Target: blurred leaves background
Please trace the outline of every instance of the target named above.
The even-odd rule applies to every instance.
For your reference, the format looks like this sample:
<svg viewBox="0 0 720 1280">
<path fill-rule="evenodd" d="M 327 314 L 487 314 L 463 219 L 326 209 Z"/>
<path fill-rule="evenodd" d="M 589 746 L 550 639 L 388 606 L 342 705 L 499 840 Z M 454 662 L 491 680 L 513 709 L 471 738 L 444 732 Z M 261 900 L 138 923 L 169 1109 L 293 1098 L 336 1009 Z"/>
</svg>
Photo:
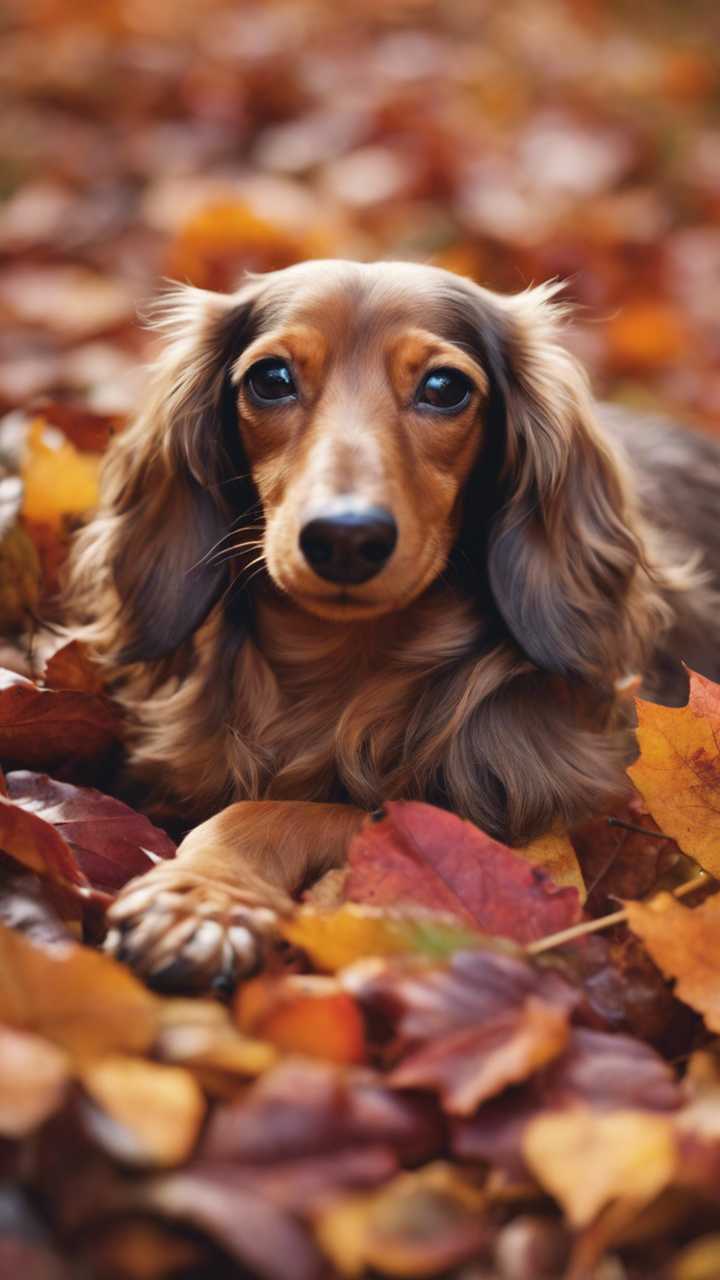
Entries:
<svg viewBox="0 0 720 1280">
<path fill-rule="evenodd" d="M 135 316 L 168 276 L 210 288 L 230 289 L 244 269 L 269 270 L 308 256 L 417 257 L 459 270 L 496 289 L 512 290 L 559 275 L 580 312 L 572 340 L 603 394 L 635 404 L 661 407 L 710 428 L 720 420 L 720 13 L 711 0 L 375 0 L 153 0 L 6 0 L 0 20 L 0 183 L 4 200 L 0 215 L 0 409 L 64 399 L 104 414 L 125 415 L 137 402 L 148 341 Z"/>
</svg>

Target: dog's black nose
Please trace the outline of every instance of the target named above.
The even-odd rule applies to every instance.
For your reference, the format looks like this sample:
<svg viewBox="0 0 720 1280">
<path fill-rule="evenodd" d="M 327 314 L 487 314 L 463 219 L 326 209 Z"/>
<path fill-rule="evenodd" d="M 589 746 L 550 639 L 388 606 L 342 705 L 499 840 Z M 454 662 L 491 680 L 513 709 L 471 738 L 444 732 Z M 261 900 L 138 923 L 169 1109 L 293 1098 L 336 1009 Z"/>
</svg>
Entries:
<svg viewBox="0 0 720 1280">
<path fill-rule="evenodd" d="M 372 507 L 362 511 L 350 510 L 317 516 L 305 524 L 300 533 L 299 544 L 305 558 L 317 575 L 331 582 L 346 584 L 359 584 L 367 581 L 378 574 L 392 554 L 397 541 L 397 527 L 393 516 L 385 509 Z"/>
</svg>

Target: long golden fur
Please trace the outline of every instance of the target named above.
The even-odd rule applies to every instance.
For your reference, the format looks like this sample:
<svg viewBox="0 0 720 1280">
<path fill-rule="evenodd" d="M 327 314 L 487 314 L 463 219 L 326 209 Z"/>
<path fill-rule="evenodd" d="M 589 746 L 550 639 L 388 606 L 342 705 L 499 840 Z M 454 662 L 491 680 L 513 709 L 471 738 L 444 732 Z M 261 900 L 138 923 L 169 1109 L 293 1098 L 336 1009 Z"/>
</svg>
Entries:
<svg viewBox="0 0 720 1280">
<path fill-rule="evenodd" d="M 710 669 L 718 650 L 717 529 L 710 513 L 720 491 L 720 451 L 699 439 L 654 426 L 657 458 L 631 463 L 644 428 L 598 417 L 585 376 L 557 338 L 563 311 L 551 285 L 503 298 L 441 270 L 409 264 L 314 262 L 250 280 L 232 297 L 184 289 L 167 300 L 159 323 L 169 336 L 142 414 L 115 443 L 106 462 L 100 511 L 78 540 L 72 569 L 71 602 L 97 652 L 111 665 L 134 723 L 132 766 L 181 805 L 193 822 L 212 816 L 181 848 L 181 865 L 256 901 L 273 898 L 255 880 L 289 893 L 329 861 L 322 849 L 310 857 L 320 815 L 330 862 L 340 861 L 351 818 L 338 804 L 366 812 L 391 797 L 421 798 L 451 807 L 497 836 L 517 843 L 600 809 L 621 792 L 628 753 L 628 694 L 641 674 L 661 698 L 681 697 L 680 656 Z M 340 501 L 393 513 L 398 543 L 380 573 L 342 589 L 317 574 L 299 546 L 308 518 Z M 430 413 L 415 391 L 429 370 L 458 369 L 470 386 L 468 404 L 451 414 Z M 258 407 L 248 389 L 248 371 L 269 358 L 286 360 L 298 387 L 288 403 Z M 147 973 L 162 968 L 161 926 L 133 949 L 149 899 L 134 913 L 119 907 L 125 949 Z M 667 489 L 699 467 L 692 512 L 667 520 Z M 287 813 L 281 841 L 288 870 L 267 873 L 269 808 L 260 802 L 274 801 L 273 831 Z M 203 948 L 194 934 L 184 952 L 184 977 Z M 180 866 L 155 876 L 176 891 Z"/>
</svg>

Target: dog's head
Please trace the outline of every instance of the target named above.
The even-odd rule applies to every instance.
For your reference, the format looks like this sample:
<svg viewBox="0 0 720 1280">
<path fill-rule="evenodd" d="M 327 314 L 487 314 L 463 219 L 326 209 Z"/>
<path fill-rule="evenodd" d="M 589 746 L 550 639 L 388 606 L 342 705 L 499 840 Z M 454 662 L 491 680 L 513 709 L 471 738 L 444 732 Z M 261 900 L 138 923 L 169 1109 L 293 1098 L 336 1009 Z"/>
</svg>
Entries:
<svg viewBox="0 0 720 1280">
<path fill-rule="evenodd" d="M 251 280 L 231 297 L 184 289 L 167 306 L 168 342 L 146 410 L 113 448 L 106 467 L 104 508 L 87 538 L 104 541 L 107 578 L 121 600 L 123 660 L 151 662 L 178 649 L 226 592 L 239 593 L 257 566 L 302 608 L 333 621 L 369 619 L 405 607 L 450 567 L 487 608 L 493 608 L 522 651 L 544 670 L 605 682 L 623 669 L 628 595 L 642 554 L 619 468 L 594 426 L 590 395 L 582 371 L 555 340 L 557 308 L 547 287 L 503 298 L 438 268 L 396 263 L 364 264 L 329 261 L 307 263 Z"/>
</svg>

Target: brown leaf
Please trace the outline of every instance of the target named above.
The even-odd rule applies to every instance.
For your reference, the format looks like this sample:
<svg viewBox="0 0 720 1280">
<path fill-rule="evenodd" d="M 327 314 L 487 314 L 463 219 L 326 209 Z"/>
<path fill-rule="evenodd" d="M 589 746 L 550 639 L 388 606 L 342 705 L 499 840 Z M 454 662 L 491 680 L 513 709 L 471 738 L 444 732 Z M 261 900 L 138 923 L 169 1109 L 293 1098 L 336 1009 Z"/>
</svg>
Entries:
<svg viewBox="0 0 720 1280">
<path fill-rule="evenodd" d="M 105 683 L 101 669 L 92 660 L 86 647 L 79 641 L 73 640 L 57 649 L 48 660 L 43 671 L 42 681 L 45 687 L 56 690 L 70 690 L 96 694 L 102 694 Z"/>
<path fill-rule="evenodd" d="M 30 625 L 39 608 L 40 592 L 39 585 L 41 573 L 40 561 L 32 541 L 23 527 L 17 523 L 8 528 L 0 531 L 0 632 L 13 633 Z M 0 486 L 7 482 L 0 480 Z"/>
<path fill-rule="evenodd" d="M 43 419 L 51 425 L 60 429 L 68 441 L 81 451 L 99 454 L 104 453 L 112 438 L 124 425 L 122 418 L 118 415 L 96 413 L 80 405 L 56 401 L 45 401 L 38 407 Z"/>
<path fill-rule="evenodd" d="M 66 777 L 83 769 L 91 773 L 117 749 L 122 733 L 122 724 L 118 708 L 104 696 L 81 692 L 41 689 L 31 681 L 13 672 L 0 669 L 0 760 L 6 768 L 23 768 L 60 772 Z"/>
<path fill-rule="evenodd" d="M 667 893 L 661 893 L 648 903 L 632 902 L 625 903 L 630 928 L 641 938 L 653 959 L 667 978 L 675 979 L 675 991 L 677 996 L 703 1015 L 707 1028 L 720 1033 L 720 895 L 712 896 L 699 907 L 688 908 Z"/>
<path fill-rule="evenodd" d="M 679 1014 L 683 1023 L 688 1021 L 682 1017 L 682 1007 L 674 998 L 663 976 L 639 940 L 626 930 L 622 936 L 609 938 L 599 933 L 588 936 L 553 952 L 551 964 L 583 990 L 582 1020 L 601 1030 L 627 1031 L 642 1039 L 656 1044 L 674 1030 L 681 1031 L 676 1025 Z"/>
<path fill-rule="evenodd" d="M 15 1028 L 35 1032 L 51 1040 L 79 1060 L 102 1053 L 141 1053 L 147 1050 L 154 1037 L 157 1025 L 157 1001 L 126 969 L 104 954 L 74 944 L 40 947 L 0 925 L 0 1020 Z"/>
<path fill-rule="evenodd" d="M 398 1087 L 427 1087 L 438 1091 L 449 1114 L 468 1115 L 479 1103 L 527 1077 L 561 1053 L 567 1041 L 569 1016 L 578 998 L 572 987 L 556 973 L 535 968 L 519 957 L 486 951 L 456 953 L 445 968 L 421 966 L 400 962 L 361 962 L 343 974 L 343 983 L 370 1012 L 387 1018 L 395 1031 L 390 1053 L 396 1064 L 390 1080 Z"/>
<path fill-rule="evenodd" d="M 368 819 L 352 841 L 349 852 L 349 874 L 345 889 L 348 900 L 382 907 L 413 903 L 436 911 L 448 913 L 484 932 L 526 943 L 574 924 L 580 919 L 580 901 L 576 888 L 557 888 L 543 870 L 465 821 L 443 810 L 416 802 L 387 802 L 381 820 Z"/>
<path fill-rule="evenodd" d="M 589 890 L 587 908 L 593 916 L 617 909 L 618 899 L 644 897 L 657 887 L 670 887 L 673 877 L 681 881 L 687 867 L 693 874 L 694 864 L 682 854 L 677 844 L 660 831 L 639 795 L 634 795 L 627 804 L 615 807 L 613 817 L 640 830 L 629 830 L 619 825 L 614 825 L 605 817 L 599 817 L 574 830 L 571 837 Z"/>
<path fill-rule="evenodd" d="M 7 774 L 8 795 L 23 811 L 42 819 L 67 843 L 83 874 L 95 889 L 110 893 L 115 892 L 130 879 L 149 869 L 159 861 L 175 857 L 175 847 L 170 839 L 146 818 L 119 801 L 92 788 L 81 788 L 36 773 L 18 771 Z"/>
</svg>

